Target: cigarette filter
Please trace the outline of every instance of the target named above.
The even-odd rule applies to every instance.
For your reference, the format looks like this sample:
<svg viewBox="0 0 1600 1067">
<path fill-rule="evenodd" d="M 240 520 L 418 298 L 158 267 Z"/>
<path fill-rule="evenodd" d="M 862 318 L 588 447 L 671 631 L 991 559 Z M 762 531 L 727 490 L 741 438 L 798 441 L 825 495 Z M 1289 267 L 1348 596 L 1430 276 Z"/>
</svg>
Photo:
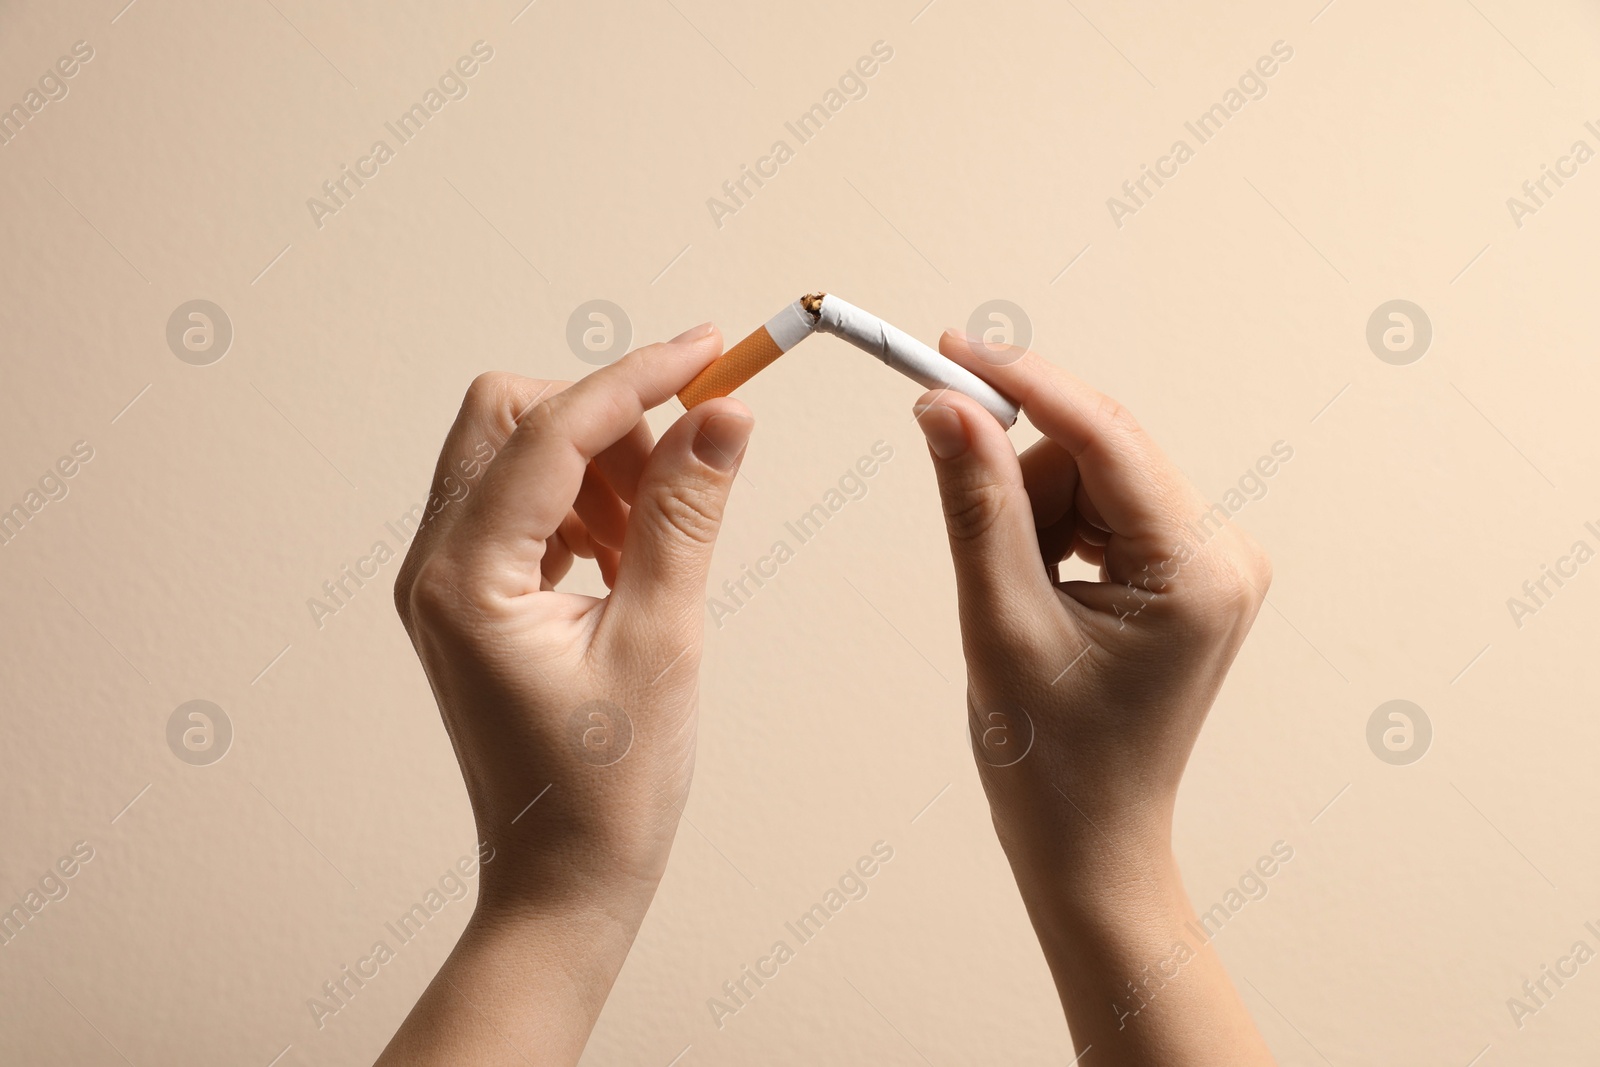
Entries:
<svg viewBox="0 0 1600 1067">
<path fill-rule="evenodd" d="M 822 332 L 838 336 L 928 388 L 950 389 L 972 397 L 1006 428 L 1014 424 L 1019 408 L 985 381 L 889 323 L 833 295 L 817 293 L 800 297 L 706 368 L 677 395 L 687 408 L 714 397 L 728 395 L 811 333 Z"/>
<path fill-rule="evenodd" d="M 707 367 L 678 393 L 679 400 L 688 408 L 709 399 L 728 395 L 816 329 L 815 320 L 802 303 L 812 297 L 802 297 L 783 309 Z"/>
</svg>

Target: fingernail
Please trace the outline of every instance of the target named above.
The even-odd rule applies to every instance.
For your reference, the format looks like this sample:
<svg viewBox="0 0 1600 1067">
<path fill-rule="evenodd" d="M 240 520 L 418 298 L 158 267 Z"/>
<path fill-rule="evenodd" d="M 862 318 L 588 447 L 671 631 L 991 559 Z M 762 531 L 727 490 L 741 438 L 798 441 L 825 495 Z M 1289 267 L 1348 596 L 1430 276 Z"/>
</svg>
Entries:
<svg viewBox="0 0 1600 1067">
<path fill-rule="evenodd" d="M 745 449 L 754 421 L 751 417 L 729 413 L 719 413 L 708 418 L 697 433 L 692 449 L 697 458 L 715 470 L 726 471 L 734 467 Z"/>
<path fill-rule="evenodd" d="M 917 423 L 922 429 L 931 449 L 939 459 L 949 460 L 967 452 L 969 441 L 961 416 L 952 408 L 939 404 L 913 406 Z"/>
<path fill-rule="evenodd" d="M 689 329 L 672 338 L 670 342 L 675 344 L 691 342 L 702 338 L 710 334 L 714 328 L 714 323 L 706 322 Z"/>
</svg>

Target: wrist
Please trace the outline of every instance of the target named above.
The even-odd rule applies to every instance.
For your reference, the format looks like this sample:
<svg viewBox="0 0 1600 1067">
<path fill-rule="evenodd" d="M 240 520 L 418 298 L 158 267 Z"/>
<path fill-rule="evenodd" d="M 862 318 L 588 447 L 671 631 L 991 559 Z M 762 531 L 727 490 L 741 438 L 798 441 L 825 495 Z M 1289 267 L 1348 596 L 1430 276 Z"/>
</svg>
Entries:
<svg viewBox="0 0 1600 1067">
<path fill-rule="evenodd" d="M 1024 899 L 1052 915 L 1078 912 L 1115 911 L 1121 901 L 1145 897 L 1177 880 L 1177 867 L 1171 849 L 1172 804 L 1153 799 L 1143 805 L 1121 802 L 1086 806 L 1054 787 L 1018 791 L 996 789 L 989 783 L 992 820 Z"/>
<path fill-rule="evenodd" d="M 486 870 L 480 885 L 474 919 L 487 926 L 526 931 L 539 928 L 587 927 L 597 922 L 627 926 L 629 941 L 651 904 L 665 867 L 654 863 L 595 863 L 595 857 L 571 857 L 556 849 L 544 849 L 530 856 L 502 855 L 492 875 Z"/>
<path fill-rule="evenodd" d="M 473 945 L 479 958 L 494 960 L 497 967 L 551 1000 L 550 1008 L 565 1000 L 576 1018 L 596 1018 L 633 944 L 650 901 L 637 895 L 552 898 L 536 902 L 521 896 L 498 897 L 485 892 L 469 920 L 460 943 Z"/>
<path fill-rule="evenodd" d="M 512 822 L 498 834 L 489 828 L 489 820 L 479 814 L 479 833 L 494 856 L 494 863 L 484 862 L 477 907 L 490 920 L 539 920 L 557 916 L 580 917 L 600 903 L 608 916 L 642 918 L 664 876 L 676 829 L 676 820 L 629 813 L 597 821 L 590 815 L 575 816 L 554 797 L 544 803 L 540 821 L 530 818 Z"/>
<path fill-rule="evenodd" d="M 1184 899 L 1181 877 L 1167 838 L 1144 840 L 1126 836 L 1065 849 L 1041 857 L 1037 851 L 1019 855 L 1012 851 L 1012 866 L 1019 890 L 1041 935 L 1063 940 L 1128 927 L 1147 920 Z"/>
</svg>

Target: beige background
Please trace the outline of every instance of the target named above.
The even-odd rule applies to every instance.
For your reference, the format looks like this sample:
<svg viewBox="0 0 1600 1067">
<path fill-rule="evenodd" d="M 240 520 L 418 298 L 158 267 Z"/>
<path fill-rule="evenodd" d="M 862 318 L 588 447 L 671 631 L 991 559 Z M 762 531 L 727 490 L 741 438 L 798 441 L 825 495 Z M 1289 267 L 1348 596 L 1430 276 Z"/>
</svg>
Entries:
<svg viewBox="0 0 1600 1067">
<path fill-rule="evenodd" d="M 1592 413 L 1600 162 L 1590 163 L 1519 229 L 1505 202 L 1600 120 L 1594 5 L 1464 0 L 1128 5 L 1107 2 L 747 5 L 713 1 L 364 3 L 36 2 L 0 6 L 0 102 L 14 103 L 79 39 L 96 55 L 0 155 L 1 291 L 0 506 L 10 508 L 80 439 L 95 456 L 0 554 L 6 610 L 0 895 L 8 908 L 80 840 L 96 855 L 0 954 L 0 1062 L 24 1064 L 345 1064 L 372 1059 L 452 945 L 469 908 L 453 902 L 320 1031 L 306 1004 L 473 844 L 466 798 L 426 685 L 388 601 L 395 563 L 319 630 L 305 602 L 422 497 L 438 443 L 476 371 L 574 378 L 589 370 L 564 341 L 569 313 L 595 297 L 619 303 L 640 343 L 712 318 L 736 339 L 802 290 L 827 287 L 928 339 L 994 297 L 1026 308 L 1037 347 L 1132 406 L 1211 500 L 1281 439 L 1295 455 L 1238 517 L 1274 554 L 1277 584 L 1196 751 L 1179 808 L 1178 846 L 1196 905 L 1209 908 L 1279 839 L 1296 855 L 1217 940 L 1252 1012 L 1285 1065 L 1572 1063 L 1594 1047 L 1600 964 L 1589 964 L 1519 1030 L 1505 1001 L 1600 922 L 1594 635 L 1600 568 L 1585 568 L 1519 630 L 1505 602 L 1600 519 Z M 717 585 L 757 558 L 878 439 L 895 458 L 753 601 L 707 637 L 699 775 L 669 872 L 585 1058 L 589 1064 L 1068 1063 L 1070 1039 L 988 820 L 966 739 L 951 576 L 929 463 L 908 409 L 918 388 L 831 340 L 815 340 L 741 391 L 760 421 L 713 570 Z M 706 1003 L 879 839 L 896 858 L 747 1008 L 717 1029 Z M 320 231 L 305 205 L 480 38 L 495 58 Z M 1105 203 L 1281 39 L 1295 56 L 1144 208 L 1117 228 Z M 236 732 L 225 760 L 194 768 L 167 749 L 167 718 L 191 698 L 217 702 Z M 167 349 L 167 317 L 196 297 L 224 307 L 236 336 L 219 363 L 191 367 Z M 1435 730 L 1425 759 L 1391 767 L 1367 748 L 1367 718 L 1393 697 L 1420 704 Z M 1394 297 L 1423 306 L 1435 336 L 1421 361 L 1393 367 L 1366 347 L 1368 315 Z M 895 55 L 809 145 L 784 130 L 880 39 Z M 718 229 L 705 201 L 782 137 L 796 158 Z"/>
</svg>

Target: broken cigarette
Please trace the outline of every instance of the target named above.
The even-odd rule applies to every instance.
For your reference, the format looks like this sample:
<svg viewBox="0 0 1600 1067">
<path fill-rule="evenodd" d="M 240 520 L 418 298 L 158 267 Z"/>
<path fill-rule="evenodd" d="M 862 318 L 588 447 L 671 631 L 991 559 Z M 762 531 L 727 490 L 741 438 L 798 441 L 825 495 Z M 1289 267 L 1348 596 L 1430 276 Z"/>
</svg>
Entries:
<svg viewBox="0 0 1600 1067">
<path fill-rule="evenodd" d="M 885 321 L 831 294 L 809 293 L 788 305 L 706 368 L 677 394 L 687 408 L 715 397 L 726 396 L 815 331 L 839 336 L 929 389 L 952 389 L 973 398 L 1007 429 L 1015 422 L 1019 408 L 981 378 Z"/>
</svg>

